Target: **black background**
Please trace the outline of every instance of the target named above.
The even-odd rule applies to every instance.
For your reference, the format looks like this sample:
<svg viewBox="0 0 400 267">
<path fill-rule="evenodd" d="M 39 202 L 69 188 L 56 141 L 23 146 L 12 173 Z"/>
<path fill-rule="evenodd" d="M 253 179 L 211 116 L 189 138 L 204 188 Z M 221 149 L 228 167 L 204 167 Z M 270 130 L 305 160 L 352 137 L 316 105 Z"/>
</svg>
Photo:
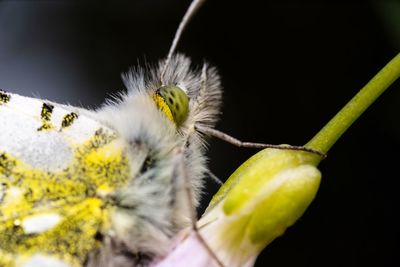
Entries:
<svg viewBox="0 0 400 267">
<path fill-rule="evenodd" d="M 245 1 L 209 0 L 193 20 L 177 49 L 190 56 L 197 65 L 205 59 L 219 68 L 225 90 L 223 112 L 218 128 L 244 140 L 273 143 L 304 144 L 387 62 L 400 50 L 400 1 L 389 1 Z M 181 0 L 139 0 L 132 1 L 0 1 L 0 88 L 14 93 L 45 98 L 60 102 L 93 107 L 99 106 L 107 96 L 123 88 L 119 74 L 138 62 L 154 63 L 166 55 L 174 32 L 189 3 Z M 397 82 L 366 112 L 336 144 L 320 167 L 323 177 L 318 195 L 303 217 L 281 237 L 268 246 L 257 262 L 258 266 L 399 266 L 398 248 L 399 230 L 399 173 L 400 127 L 399 123 L 400 83 Z M 217 140 L 211 140 L 210 145 L 210 167 L 219 178 L 224 179 L 255 151 L 236 148 Z M 211 182 L 205 201 L 216 191 Z"/>
</svg>

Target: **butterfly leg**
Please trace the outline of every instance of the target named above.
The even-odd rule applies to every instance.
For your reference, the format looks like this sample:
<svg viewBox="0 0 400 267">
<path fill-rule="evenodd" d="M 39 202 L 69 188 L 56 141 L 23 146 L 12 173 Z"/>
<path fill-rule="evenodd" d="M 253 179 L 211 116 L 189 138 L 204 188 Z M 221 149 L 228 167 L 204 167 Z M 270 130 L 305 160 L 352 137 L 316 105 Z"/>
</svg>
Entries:
<svg viewBox="0 0 400 267">
<path fill-rule="evenodd" d="M 208 175 L 211 179 L 213 181 L 220 186 L 224 185 L 223 184 L 222 180 L 219 179 L 215 174 L 208 170 L 207 173 Z"/>
<path fill-rule="evenodd" d="M 184 163 L 184 154 L 180 151 L 178 155 L 178 159 L 177 166 L 179 174 L 182 177 L 183 189 L 186 195 L 187 200 L 187 204 L 189 207 L 191 225 L 192 231 L 195 235 L 198 240 L 205 249 L 210 256 L 215 262 L 218 267 L 224 267 L 224 265 L 210 247 L 200 233 L 197 224 L 197 214 L 195 206 L 194 207 L 192 188 L 191 183 L 190 183 L 186 167 Z"/>
<path fill-rule="evenodd" d="M 215 137 L 229 143 L 239 147 L 252 148 L 265 148 L 282 149 L 293 150 L 304 151 L 312 153 L 319 155 L 324 160 L 327 156 L 326 154 L 320 151 L 302 146 L 282 145 L 264 144 L 262 143 L 244 142 L 221 131 L 208 127 L 197 124 L 195 125 L 195 129 L 209 136 Z"/>
</svg>

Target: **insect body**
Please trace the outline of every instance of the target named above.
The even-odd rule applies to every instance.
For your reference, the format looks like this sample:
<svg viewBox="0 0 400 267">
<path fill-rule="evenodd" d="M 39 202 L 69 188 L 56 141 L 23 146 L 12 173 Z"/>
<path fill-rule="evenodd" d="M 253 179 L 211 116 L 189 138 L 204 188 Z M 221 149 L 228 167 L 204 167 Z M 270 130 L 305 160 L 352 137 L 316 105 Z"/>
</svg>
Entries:
<svg viewBox="0 0 400 267">
<path fill-rule="evenodd" d="M 187 204 L 182 172 L 178 165 L 182 158 L 186 173 L 192 189 L 194 203 L 197 205 L 205 171 L 204 142 L 201 136 L 194 128 L 194 123 L 212 127 L 217 119 L 221 94 L 219 79 L 214 69 L 206 68 L 199 72 L 193 72 L 190 68 L 190 59 L 180 55 L 174 55 L 166 66 L 163 61 L 157 70 L 130 72 L 125 76 L 125 83 L 128 90 L 117 99 L 110 101 L 98 110 L 92 111 L 16 95 L 1 91 L 0 98 L 0 217 L 0 266 L 137 266 L 145 263 L 152 257 L 163 253 L 171 237 L 189 223 L 191 208 Z M 159 78 L 164 69 L 164 85 Z"/>
</svg>

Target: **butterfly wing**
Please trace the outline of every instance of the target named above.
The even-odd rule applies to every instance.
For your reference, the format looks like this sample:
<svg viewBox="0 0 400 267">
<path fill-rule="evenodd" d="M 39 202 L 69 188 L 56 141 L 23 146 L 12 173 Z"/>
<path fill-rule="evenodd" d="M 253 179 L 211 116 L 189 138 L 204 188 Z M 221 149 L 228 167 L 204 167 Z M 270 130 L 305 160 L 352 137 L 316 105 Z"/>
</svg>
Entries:
<svg viewBox="0 0 400 267">
<path fill-rule="evenodd" d="M 87 254 L 101 243 L 95 237 L 109 226 L 108 217 L 107 200 L 117 187 L 125 183 L 129 172 L 128 164 L 121 141 L 112 130 L 74 109 L 70 111 L 68 107 L 37 99 L 24 97 L 0 91 L 0 98 L 0 262 L 0 266 L 43 266 L 48 263 L 52 266 L 81 266 Z"/>
</svg>

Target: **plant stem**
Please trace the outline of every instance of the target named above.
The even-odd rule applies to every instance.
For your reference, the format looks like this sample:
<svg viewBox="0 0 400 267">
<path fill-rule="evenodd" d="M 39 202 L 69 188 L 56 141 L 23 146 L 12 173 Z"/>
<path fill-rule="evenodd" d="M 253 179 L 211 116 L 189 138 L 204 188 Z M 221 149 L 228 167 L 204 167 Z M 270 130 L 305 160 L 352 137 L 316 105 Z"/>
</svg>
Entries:
<svg viewBox="0 0 400 267">
<path fill-rule="evenodd" d="M 306 147 L 318 150 L 326 154 L 333 145 L 352 124 L 396 79 L 400 77 L 400 52 L 370 80 L 335 116 L 304 146 Z"/>
</svg>

